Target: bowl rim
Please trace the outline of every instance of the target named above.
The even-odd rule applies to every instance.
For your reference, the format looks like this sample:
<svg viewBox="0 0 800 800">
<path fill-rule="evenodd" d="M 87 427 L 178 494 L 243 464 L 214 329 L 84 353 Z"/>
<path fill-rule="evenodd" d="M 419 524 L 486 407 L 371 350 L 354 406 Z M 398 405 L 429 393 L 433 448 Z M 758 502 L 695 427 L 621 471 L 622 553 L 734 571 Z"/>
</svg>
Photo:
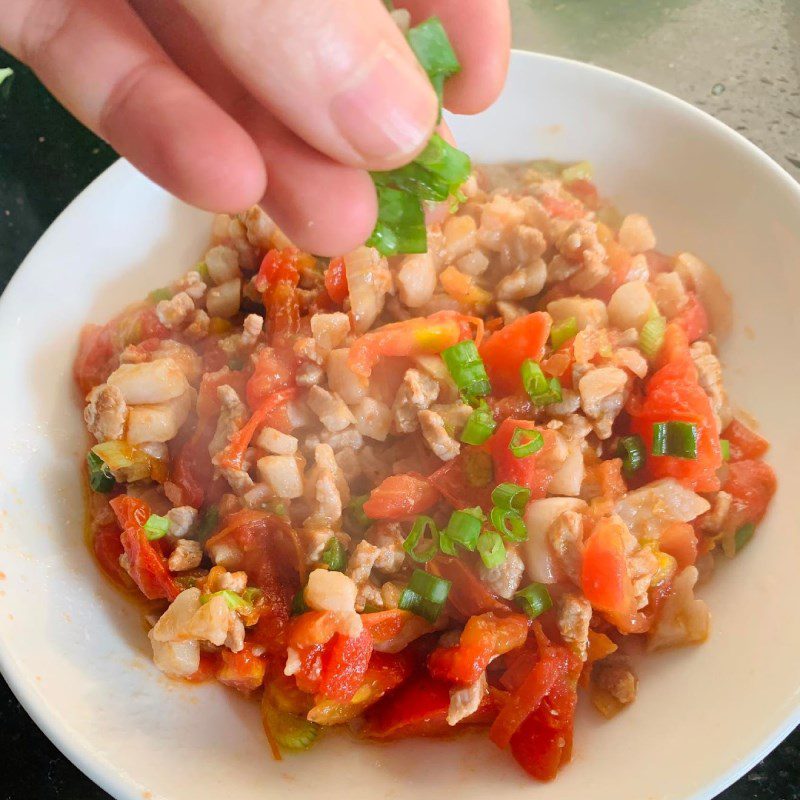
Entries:
<svg viewBox="0 0 800 800">
<path fill-rule="evenodd" d="M 74 734 L 67 719 L 36 690 L 34 680 L 19 667 L 11 648 L 0 634 L 0 671 L 14 696 L 40 729 L 62 754 L 92 781 L 118 800 L 132 800 L 141 796 L 141 792 L 129 778 L 121 774 L 85 737 Z M 512 48 L 509 69 L 522 60 L 564 66 L 579 73 L 602 75 L 624 86 L 634 87 L 706 124 L 718 135 L 744 149 L 800 200 L 800 183 L 773 158 L 744 136 L 707 112 L 664 90 L 640 80 L 597 65 L 559 56 Z M 761 742 L 726 771 L 701 788 L 686 800 L 710 800 L 735 782 L 783 741 L 800 723 L 800 697 L 797 697 L 794 709 L 777 729 L 765 736 Z M 12 312 L 10 296 L 35 251 L 50 235 L 52 230 L 84 194 L 134 168 L 125 158 L 120 158 L 89 183 L 57 216 L 34 245 L 13 274 L 0 298 L 0 318 Z"/>
</svg>

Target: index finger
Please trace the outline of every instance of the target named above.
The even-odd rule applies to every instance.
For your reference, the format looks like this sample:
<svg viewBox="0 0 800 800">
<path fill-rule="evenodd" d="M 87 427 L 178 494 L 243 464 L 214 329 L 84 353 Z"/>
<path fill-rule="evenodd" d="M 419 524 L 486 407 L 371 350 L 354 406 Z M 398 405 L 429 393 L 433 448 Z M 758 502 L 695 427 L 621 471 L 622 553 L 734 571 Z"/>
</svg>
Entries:
<svg viewBox="0 0 800 800">
<path fill-rule="evenodd" d="M 439 16 L 462 66 L 461 72 L 446 81 L 444 106 L 455 113 L 468 114 L 478 113 L 488 107 L 497 98 L 504 84 L 509 62 L 511 34 L 508 0 L 397 0 L 395 6 L 405 8 L 410 12 L 413 24 L 417 24 L 432 16 Z"/>
</svg>

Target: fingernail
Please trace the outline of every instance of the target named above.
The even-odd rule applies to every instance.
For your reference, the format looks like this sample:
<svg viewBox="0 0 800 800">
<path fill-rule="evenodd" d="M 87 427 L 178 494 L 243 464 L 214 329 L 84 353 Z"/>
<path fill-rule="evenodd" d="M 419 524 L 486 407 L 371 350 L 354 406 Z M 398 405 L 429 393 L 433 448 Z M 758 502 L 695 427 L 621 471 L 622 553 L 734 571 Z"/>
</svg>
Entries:
<svg viewBox="0 0 800 800">
<path fill-rule="evenodd" d="M 366 159 L 387 158 L 413 152 L 430 137 L 437 115 L 437 107 L 435 94 L 425 74 L 383 42 L 373 56 L 332 100 L 331 107 L 332 119 L 344 137 L 357 152 Z"/>
</svg>

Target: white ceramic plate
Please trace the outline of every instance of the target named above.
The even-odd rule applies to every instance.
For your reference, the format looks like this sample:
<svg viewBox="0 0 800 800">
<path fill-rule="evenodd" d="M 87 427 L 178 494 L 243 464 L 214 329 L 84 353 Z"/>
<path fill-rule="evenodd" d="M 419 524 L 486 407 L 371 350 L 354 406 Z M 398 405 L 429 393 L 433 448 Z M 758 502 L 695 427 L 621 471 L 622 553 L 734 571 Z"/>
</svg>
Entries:
<svg viewBox="0 0 800 800">
<path fill-rule="evenodd" d="M 0 301 L 0 362 L 3 366 L 0 425 L 0 664 L 8 683 L 41 728 L 80 769 L 120 800 L 311 797 L 358 800 L 459 794 L 460 800 L 546 795 L 551 800 L 590 796 L 595 800 L 683 800 L 712 797 L 754 764 L 800 721 L 800 585 L 796 569 L 800 563 L 797 399 L 800 385 L 795 366 L 800 288 L 800 190 L 790 177 L 747 141 L 711 118 L 666 94 L 609 72 L 555 58 L 515 53 L 505 93 L 489 113 L 452 122 L 461 144 L 479 161 L 547 157 L 595 162 L 599 186 L 625 209 L 645 212 L 654 222 L 662 249 L 693 249 L 717 267 L 736 298 L 736 329 L 724 352 L 731 395 L 760 419 L 773 447 L 770 456 L 781 485 L 768 519 L 741 557 L 721 568 L 701 593 L 713 611 L 713 635 L 705 646 L 654 656 L 642 664 L 639 700 L 610 723 L 583 708 L 577 718 L 574 760 L 546 789 L 527 779 L 508 754 L 501 754 L 481 735 L 444 742 L 411 741 L 387 746 L 354 743 L 345 735 L 327 736 L 313 751 L 273 763 L 262 734 L 255 705 L 216 685 L 192 687 L 168 681 L 151 664 L 139 614 L 101 578 L 82 541 L 82 501 L 79 474 L 84 436 L 70 374 L 79 328 L 87 320 L 106 320 L 130 301 L 194 264 L 208 237 L 210 217 L 178 203 L 122 162 L 109 169 L 62 214 L 29 255 Z"/>
</svg>

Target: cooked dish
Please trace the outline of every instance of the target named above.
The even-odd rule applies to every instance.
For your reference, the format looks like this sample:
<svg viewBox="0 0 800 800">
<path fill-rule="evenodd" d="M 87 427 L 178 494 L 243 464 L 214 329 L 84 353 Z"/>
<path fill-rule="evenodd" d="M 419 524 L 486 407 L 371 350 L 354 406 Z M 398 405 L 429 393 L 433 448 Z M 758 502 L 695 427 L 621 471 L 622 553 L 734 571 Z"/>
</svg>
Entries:
<svg viewBox="0 0 800 800">
<path fill-rule="evenodd" d="M 214 679 L 258 699 L 272 752 L 308 748 L 327 726 L 347 725 L 371 740 L 443 735 L 466 726 L 480 726 L 534 778 L 550 780 L 571 755 L 576 694 L 584 691 L 607 718 L 635 700 L 639 652 L 704 642 L 709 632 L 709 610 L 695 594 L 698 582 L 710 577 L 717 555 L 735 556 L 750 540 L 776 489 L 775 475 L 762 458 L 769 445 L 727 399 L 715 346 L 731 322 L 727 295 L 713 271 L 695 255 L 660 253 L 650 222 L 638 213 L 622 217 L 598 195 L 587 164 L 535 163 L 477 169 L 461 188 L 462 206 L 428 208 L 427 253 L 387 258 L 368 246 L 329 261 L 296 250 L 261 209 L 214 219 L 211 248 L 193 269 L 104 325 L 85 328 L 74 368 L 92 443 L 87 455 L 89 540 L 100 567 L 120 586 L 142 599 L 156 666 L 170 677 L 194 681 Z"/>
</svg>

